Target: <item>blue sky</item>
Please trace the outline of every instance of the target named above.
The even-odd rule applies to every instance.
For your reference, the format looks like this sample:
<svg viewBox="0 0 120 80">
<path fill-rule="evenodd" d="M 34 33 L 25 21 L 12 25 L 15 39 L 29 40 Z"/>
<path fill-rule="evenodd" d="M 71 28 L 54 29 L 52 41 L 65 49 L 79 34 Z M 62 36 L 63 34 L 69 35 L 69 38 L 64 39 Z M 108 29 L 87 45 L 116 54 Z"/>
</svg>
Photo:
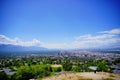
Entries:
<svg viewBox="0 0 120 80">
<path fill-rule="evenodd" d="M 30 41 L 34 39 L 36 40 L 36 39 L 44 43 L 49 44 L 54 44 L 54 45 L 58 44 L 60 45 L 68 43 L 74 42 L 75 38 L 81 36 L 88 34 L 95 35 L 93 36 L 99 35 L 98 33 L 102 31 L 111 31 L 115 29 L 119 29 L 120 27 L 120 1 L 118 0 L 0 0 L 0 34 L 3 35 L 4 35 L 12 39 L 16 38 L 16 37 L 23 41 Z"/>
</svg>

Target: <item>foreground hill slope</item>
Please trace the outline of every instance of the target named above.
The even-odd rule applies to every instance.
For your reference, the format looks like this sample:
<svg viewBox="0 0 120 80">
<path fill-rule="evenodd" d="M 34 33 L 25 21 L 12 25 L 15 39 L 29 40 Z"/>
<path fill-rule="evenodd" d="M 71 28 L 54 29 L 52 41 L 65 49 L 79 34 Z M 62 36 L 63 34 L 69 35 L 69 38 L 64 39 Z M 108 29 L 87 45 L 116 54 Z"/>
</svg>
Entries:
<svg viewBox="0 0 120 80">
<path fill-rule="evenodd" d="M 69 72 L 65 72 L 51 77 L 44 78 L 41 80 L 120 80 L 120 74 L 116 74 L 101 72 L 97 72 L 96 74 L 92 72 L 85 72 L 77 73 Z"/>
</svg>

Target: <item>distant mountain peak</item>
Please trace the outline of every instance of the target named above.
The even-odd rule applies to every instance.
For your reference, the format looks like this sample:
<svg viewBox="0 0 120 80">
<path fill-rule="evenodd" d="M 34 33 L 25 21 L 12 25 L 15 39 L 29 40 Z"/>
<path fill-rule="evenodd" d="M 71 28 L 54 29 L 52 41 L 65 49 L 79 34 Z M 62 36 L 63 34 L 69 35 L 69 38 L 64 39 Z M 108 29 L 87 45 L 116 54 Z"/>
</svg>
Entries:
<svg viewBox="0 0 120 80">
<path fill-rule="evenodd" d="M 14 52 L 18 51 L 16 52 L 29 51 L 37 51 L 46 50 L 48 49 L 43 47 L 29 46 L 30 47 L 26 46 L 28 47 L 24 46 L 17 45 L 5 44 L 0 44 L 0 51 L 7 52 Z"/>
</svg>

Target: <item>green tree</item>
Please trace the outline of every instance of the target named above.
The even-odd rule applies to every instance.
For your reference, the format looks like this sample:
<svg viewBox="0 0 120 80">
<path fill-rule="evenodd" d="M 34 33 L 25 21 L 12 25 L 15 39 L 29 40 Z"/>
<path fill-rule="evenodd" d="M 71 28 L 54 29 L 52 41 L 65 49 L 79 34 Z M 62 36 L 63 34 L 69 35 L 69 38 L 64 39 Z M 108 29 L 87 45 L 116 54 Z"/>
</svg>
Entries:
<svg viewBox="0 0 120 80">
<path fill-rule="evenodd" d="M 98 65 L 98 70 L 101 71 L 102 71 L 106 72 L 108 69 L 108 65 L 107 67 L 106 62 L 102 61 L 101 61 L 99 63 L 98 61 L 97 67 Z"/>
<path fill-rule="evenodd" d="M 70 61 L 71 60 L 65 60 L 64 62 L 63 60 L 62 66 L 65 71 L 69 71 L 72 70 L 72 65 Z"/>
<path fill-rule="evenodd" d="M 54 72 L 58 72 L 62 71 L 61 67 L 53 67 L 52 70 Z"/>
</svg>

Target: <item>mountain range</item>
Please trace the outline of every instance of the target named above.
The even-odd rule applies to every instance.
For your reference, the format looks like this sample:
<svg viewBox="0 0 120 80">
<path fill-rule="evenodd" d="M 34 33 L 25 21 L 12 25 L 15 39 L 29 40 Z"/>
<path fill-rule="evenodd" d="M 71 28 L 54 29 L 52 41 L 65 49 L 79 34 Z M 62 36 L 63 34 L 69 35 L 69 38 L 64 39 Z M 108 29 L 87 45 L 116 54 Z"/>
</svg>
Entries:
<svg viewBox="0 0 120 80">
<path fill-rule="evenodd" d="M 0 44 L 0 51 L 3 52 L 17 52 L 30 51 L 38 51 L 47 50 L 47 48 L 42 47 L 30 46 L 28 47 L 16 45 L 6 44 Z"/>
</svg>

